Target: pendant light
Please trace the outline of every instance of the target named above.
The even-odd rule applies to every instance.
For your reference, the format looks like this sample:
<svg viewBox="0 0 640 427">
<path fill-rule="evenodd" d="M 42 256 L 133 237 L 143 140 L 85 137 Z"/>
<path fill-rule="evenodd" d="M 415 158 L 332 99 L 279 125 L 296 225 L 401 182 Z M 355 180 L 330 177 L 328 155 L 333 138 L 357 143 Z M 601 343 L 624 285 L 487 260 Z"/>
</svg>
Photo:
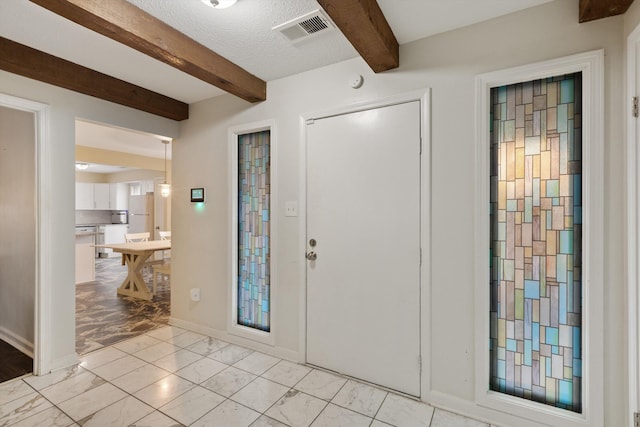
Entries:
<svg viewBox="0 0 640 427">
<path fill-rule="evenodd" d="M 161 141 L 164 145 L 164 150 L 165 148 L 164 157 L 164 179 L 163 183 L 159 185 L 160 187 L 161 196 L 165 198 L 169 197 L 171 192 L 171 188 L 170 184 L 167 183 L 167 146 L 170 142 L 170 140 L 163 140 Z"/>
</svg>

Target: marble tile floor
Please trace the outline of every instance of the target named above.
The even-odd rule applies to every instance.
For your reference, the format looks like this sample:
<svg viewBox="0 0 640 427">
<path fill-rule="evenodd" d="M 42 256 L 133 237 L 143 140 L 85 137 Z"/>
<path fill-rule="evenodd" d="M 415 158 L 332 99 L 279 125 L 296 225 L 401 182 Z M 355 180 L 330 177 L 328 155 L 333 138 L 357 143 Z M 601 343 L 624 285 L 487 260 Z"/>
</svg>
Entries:
<svg viewBox="0 0 640 427">
<path fill-rule="evenodd" d="M 127 266 L 123 266 L 119 258 L 96 258 L 96 281 L 82 284 L 76 285 L 76 351 L 81 355 L 125 339 L 134 337 L 161 326 L 167 325 L 170 313 L 170 289 L 168 280 L 164 278 L 159 282 L 157 293 L 151 302 L 125 296 L 117 295 L 116 290 L 121 284 L 127 274 Z M 148 277 L 149 284 L 152 279 Z"/>
<path fill-rule="evenodd" d="M 170 426 L 277 427 L 365 427 L 490 427 L 486 424 L 459 416 L 375 387 L 310 367 L 294 363 L 171 326 L 165 326 L 84 355 L 79 365 L 44 376 L 27 376 L 0 385 L 0 426 L 25 427 L 77 426 L 90 427 L 95 426 L 166 427 Z"/>
</svg>

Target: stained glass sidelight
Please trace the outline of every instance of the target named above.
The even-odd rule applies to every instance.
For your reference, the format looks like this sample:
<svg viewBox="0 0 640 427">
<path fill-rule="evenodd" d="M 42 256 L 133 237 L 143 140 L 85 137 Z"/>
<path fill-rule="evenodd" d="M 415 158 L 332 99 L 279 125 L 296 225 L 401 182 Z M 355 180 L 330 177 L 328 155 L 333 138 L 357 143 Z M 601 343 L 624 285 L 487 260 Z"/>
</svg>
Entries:
<svg viewBox="0 0 640 427">
<path fill-rule="evenodd" d="M 582 347 L 582 279 L 582 196 L 581 73 L 562 76 L 495 88 L 491 89 L 490 160 L 490 216 L 491 220 L 490 273 L 491 306 L 490 311 L 490 389 L 581 413 Z"/>
<path fill-rule="evenodd" d="M 270 130 L 255 133 L 240 135 L 238 139 L 238 264 L 237 279 L 238 312 L 237 324 L 270 332 Z"/>
</svg>

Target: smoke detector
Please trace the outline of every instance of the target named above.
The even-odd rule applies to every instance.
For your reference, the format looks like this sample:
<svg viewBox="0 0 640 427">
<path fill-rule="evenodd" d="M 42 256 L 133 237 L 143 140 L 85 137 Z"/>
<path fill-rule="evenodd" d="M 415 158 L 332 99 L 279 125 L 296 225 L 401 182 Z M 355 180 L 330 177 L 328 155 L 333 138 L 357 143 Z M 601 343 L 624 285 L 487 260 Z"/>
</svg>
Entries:
<svg viewBox="0 0 640 427">
<path fill-rule="evenodd" d="M 335 29 L 335 25 L 331 21 L 327 15 L 321 10 L 316 10 L 279 25 L 272 28 L 272 30 L 280 32 L 286 39 L 293 43 L 297 43 Z"/>
</svg>

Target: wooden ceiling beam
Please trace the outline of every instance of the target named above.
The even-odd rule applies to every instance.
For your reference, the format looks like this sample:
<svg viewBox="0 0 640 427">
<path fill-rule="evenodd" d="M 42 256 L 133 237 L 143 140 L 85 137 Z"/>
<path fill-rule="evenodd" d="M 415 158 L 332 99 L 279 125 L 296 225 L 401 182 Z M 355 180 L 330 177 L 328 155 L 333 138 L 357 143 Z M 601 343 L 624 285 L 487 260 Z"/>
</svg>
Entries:
<svg viewBox="0 0 640 427">
<path fill-rule="evenodd" d="M 399 44 L 376 0 L 318 0 L 319 3 L 375 73 L 390 70 L 399 66 Z"/>
<path fill-rule="evenodd" d="M 634 0 L 580 0 L 579 5 L 579 22 L 581 23 L 600 19 L 625 13 Z"/>
<path fill-rule="evenodd" d="M 234 95 L 250 102 L 257 102 L 266 100 L 266 82 L 251 74 L 245 70 L 132 4 L 124 0 L 97 1 L 93 0 L 31 0 L 32 2 L 76 23 L 141 52 Z"/>
<path fill-rule="evenodd" d="M 79 65 L 10 40 L 0 37 L 0 69 L 9 72 L 105 100 L 174 120 L 181 121 L 189 118 L 189 106 L 185 103 Z"/>
</svg>

